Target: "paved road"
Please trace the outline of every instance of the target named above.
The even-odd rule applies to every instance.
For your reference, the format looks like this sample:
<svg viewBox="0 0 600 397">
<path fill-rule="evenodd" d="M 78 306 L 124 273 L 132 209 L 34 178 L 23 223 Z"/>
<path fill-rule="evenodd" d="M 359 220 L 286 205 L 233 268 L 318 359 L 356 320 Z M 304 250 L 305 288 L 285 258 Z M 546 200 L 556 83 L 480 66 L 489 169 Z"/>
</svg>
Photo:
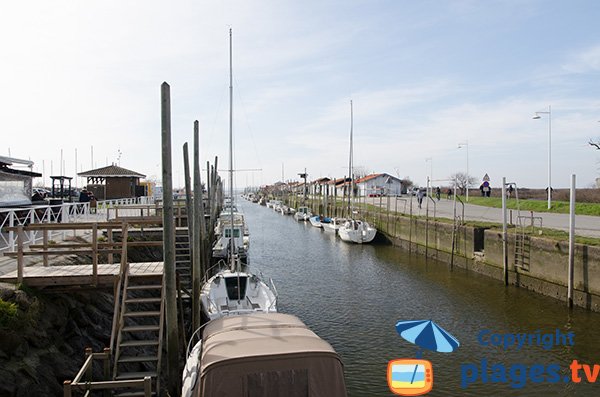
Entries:
<svg viewBox="0 0 600 397">
<path fill-rule="evenodd" d="M 475 220 L 491 222 L 502 223 L 502 209 L 466 204 L 464 208 L 466 220 Z M 590 237 L 595 237 L 600 238 L 600 217 L 594 216 L 577 215 L 575 221 L 576 235 Z M 569 215 L 539 212 L 533 212 L 536 226 L 539 225 L 540 219 L 544 228 L 548 228 L 569 231 Z M 453 217 L 453 201 L 443 198 L 439 201 L 426 198 L 429 202 L 429 214 L 432 218 L 435 212 L 435 216 L 452 219 Z M 407 196 L 397 197 L 397 211 L 409 214 L 411 205 L 411 197 Z M 424 201 L 421 209 L 418 208 L 416 198 L 412 196 L 412 202 L 413 214 L 424 216 L 426 215 L 426 206 Z M 377 205 L 381 204 L 385 209 L 387 206 L 387 196 L 381 199 L 377 198 L 370 198 L 370 203 Z M 391 197 L 389 206 L 393 212 L 396 207 L 395 198 Z M 513 223 L 517 224 L 517 211 L 512 209 L 512 215 Z M 462 206 L 457 201 L 457 215 L 461 216 L 462 212 Z M 531 217 L 531 211 L 521 211 L 519 215 L 524 216 Z M 510 214 L 511 210 L 509 210 L 509 223 L 510 221 Z"/>
</svg>

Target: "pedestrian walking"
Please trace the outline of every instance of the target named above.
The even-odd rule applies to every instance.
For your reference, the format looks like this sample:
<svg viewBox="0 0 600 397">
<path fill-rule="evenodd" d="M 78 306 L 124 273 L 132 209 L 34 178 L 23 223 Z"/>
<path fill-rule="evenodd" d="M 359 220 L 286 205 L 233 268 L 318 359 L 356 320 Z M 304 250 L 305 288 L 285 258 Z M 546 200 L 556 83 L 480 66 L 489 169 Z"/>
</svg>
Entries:
<svg viewBox="0 0 600 397">
<path fill-rule="evenodd" d="M 417 193 L 418 209 L 422 208 L 422 202 L 425 195 L 425 190 L 423 189 L 419 189 Z"/>
</svg>

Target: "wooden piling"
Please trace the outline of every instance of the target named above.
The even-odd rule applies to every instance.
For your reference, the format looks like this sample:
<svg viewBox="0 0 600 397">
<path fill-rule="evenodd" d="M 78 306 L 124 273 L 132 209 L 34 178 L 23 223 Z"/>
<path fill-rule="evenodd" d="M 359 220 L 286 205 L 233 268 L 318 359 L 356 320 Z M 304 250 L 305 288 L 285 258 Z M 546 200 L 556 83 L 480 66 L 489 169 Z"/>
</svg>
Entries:
<svg viewBox="0 0 600 397">
<path fill-rule="evenodd" d="M 192 320 L 194 332 L 200 325 L 200 300 L 201 284 L 203 276 L 203 267 L 207 267 L 203 260 L 206 248 L 203 243 L 205 232 L 205 223 L 203 205 L 203 195 L 201 183 L 199 139 L 199 123 L 196 119 L 194 123 L 194 216 L 193 250 L 192 263 L 193 290 L 192 311 Z"/>
<path fill-rule="evenodd" d="M 45 229 L 42 231 L 43 237 L 43 250 L 46 251 L 48 250 L 48 231 L 49 230 Z M 48 255 L 47 253 L 43 255 L 43 266 L 48 266 Z"/>
<path fill-rule="evenodd" d="M 17 259 L 17 281 L 19 284 L 22 283 L 23 279 L 24 258 L 23 255 L 24 238 L 23 225 L 17 225 L 17 248 L 18 252 Z"/>
<path fill-rule="evenodd" d="M 98 286 L 98 232 L 97 223 L 95 223 L 92 228 L 92 262 L 93 278 L 93 282 L 94 286 Z"/>
<path fill-rule="evenodd" d="M 164 277 L 166 297 L 166 319 L 167 365 L 168 393 L 173 396 L 178 395 L 180 390 L 179 383 L 181 376 L 179 365 L 179 348 L 177 314 L 176 289 L 174 220 L 173 201 L 171 150 L 171 125 L 170 102 L 170 87 L 165 81 L 161 86 L 161 126 L 162 148 L 162 172 L 163 194 L 163 241 L 164 263 Z"/>
</svg>

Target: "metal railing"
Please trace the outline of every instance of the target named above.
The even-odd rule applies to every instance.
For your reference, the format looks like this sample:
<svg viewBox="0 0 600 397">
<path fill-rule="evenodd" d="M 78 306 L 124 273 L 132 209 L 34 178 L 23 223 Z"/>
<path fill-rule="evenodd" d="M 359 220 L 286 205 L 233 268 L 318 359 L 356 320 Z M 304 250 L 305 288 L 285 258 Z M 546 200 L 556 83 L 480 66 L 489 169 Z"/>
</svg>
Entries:
<svg viewBox="0 0 600 397">
<path fill-rule="evenodd" d="M 108 209 L 120 206 L 135 205 L 152 205 L 156 203 L 154 197 L 143 196 L 145 197 L 114 199 L 97 201 L 96 210 L 98 214 L 106 214 L 108 211 Z"/>
<path fill-rule="evenodd" d="M 17 244 L 17 235 L 14 228 L 18 226 L 24 226 L 36 224 L 61 223 L 68 223 L 83 222 L 88 220 L 90 215 L 90 202 L 85 203 L 65 203 L 53 205 L 38 205 L 26 208 L 14 208 L 0 209 L 0 252 L 7 251 L 14 251 Z M 43 237 L 39 231 L 32 230 L 22 235 L 23 239 L 22 244 L 33 244 L 40 241 Z M 65 232 L 56 232 L 48 237 L 52 239 L 54 236 Z"/>
<path fill-rule="evenodd" d="M 36 205 L 24 208 L 6 208 L 0 209 L 0 253 L 14 251 L 18 243 L 18 237 L 14 228 L 18 226 L 25 226 L 39 224 L 57 224 L 76 223 L 93 221 L 98 219 L 92 214 L 94 207 L 91 202 L 77 203 L 65 203 L 50 205 Z M 109 209 L 118 206 L 122 206 L 137 204 L 152 208 L 154 201 L 154 197 L 140 197 L 135 198 L 97 201 L 95 207 L 96 213 L 108 216 Z M 28 245 L 40 242 L 44 237 L 40 231 L 32 230 L 24 234 L 22 244 Z M 66 231 L 53 231 L 46 237 L 52 240 L 58 236 L 66 237 Z M 132 210 L 139 214 L 140 209 Z"/>
</svg>

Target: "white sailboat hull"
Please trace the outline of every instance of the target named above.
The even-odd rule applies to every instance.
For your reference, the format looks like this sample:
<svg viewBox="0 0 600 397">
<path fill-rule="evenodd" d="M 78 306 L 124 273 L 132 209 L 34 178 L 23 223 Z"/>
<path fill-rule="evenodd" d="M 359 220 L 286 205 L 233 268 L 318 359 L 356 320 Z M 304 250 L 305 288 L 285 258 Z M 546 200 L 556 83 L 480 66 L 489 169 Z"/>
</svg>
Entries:
<svg viewBox="0 0 600 397">
<path fill-rule="evenodd" d="M 229 269 L 218 273 L 206 281 L 203 286 L 201 292 L 201 297 L 202 311 L 207 318 L 211 320 L 225 316 L 249 314 L 261 312 L 262 313 L 277 312 L 276 301 L 276 295 L 272 281 L 270 282 L 272 290 L 267 284 L 251 273 L 243 272 L 233 272 Z"/>
<path fill-rule="evenodd" d="M 352 220 L 347 222 L 339 228 L 338 232 L 340 237 L 343 241 L 355 243 L 360 244 L 365 243 L 369 243 L 375 238 L 377 231 L 374 227 L 370 226 L 367 222 L 357 221 Z"/>
</svg>

